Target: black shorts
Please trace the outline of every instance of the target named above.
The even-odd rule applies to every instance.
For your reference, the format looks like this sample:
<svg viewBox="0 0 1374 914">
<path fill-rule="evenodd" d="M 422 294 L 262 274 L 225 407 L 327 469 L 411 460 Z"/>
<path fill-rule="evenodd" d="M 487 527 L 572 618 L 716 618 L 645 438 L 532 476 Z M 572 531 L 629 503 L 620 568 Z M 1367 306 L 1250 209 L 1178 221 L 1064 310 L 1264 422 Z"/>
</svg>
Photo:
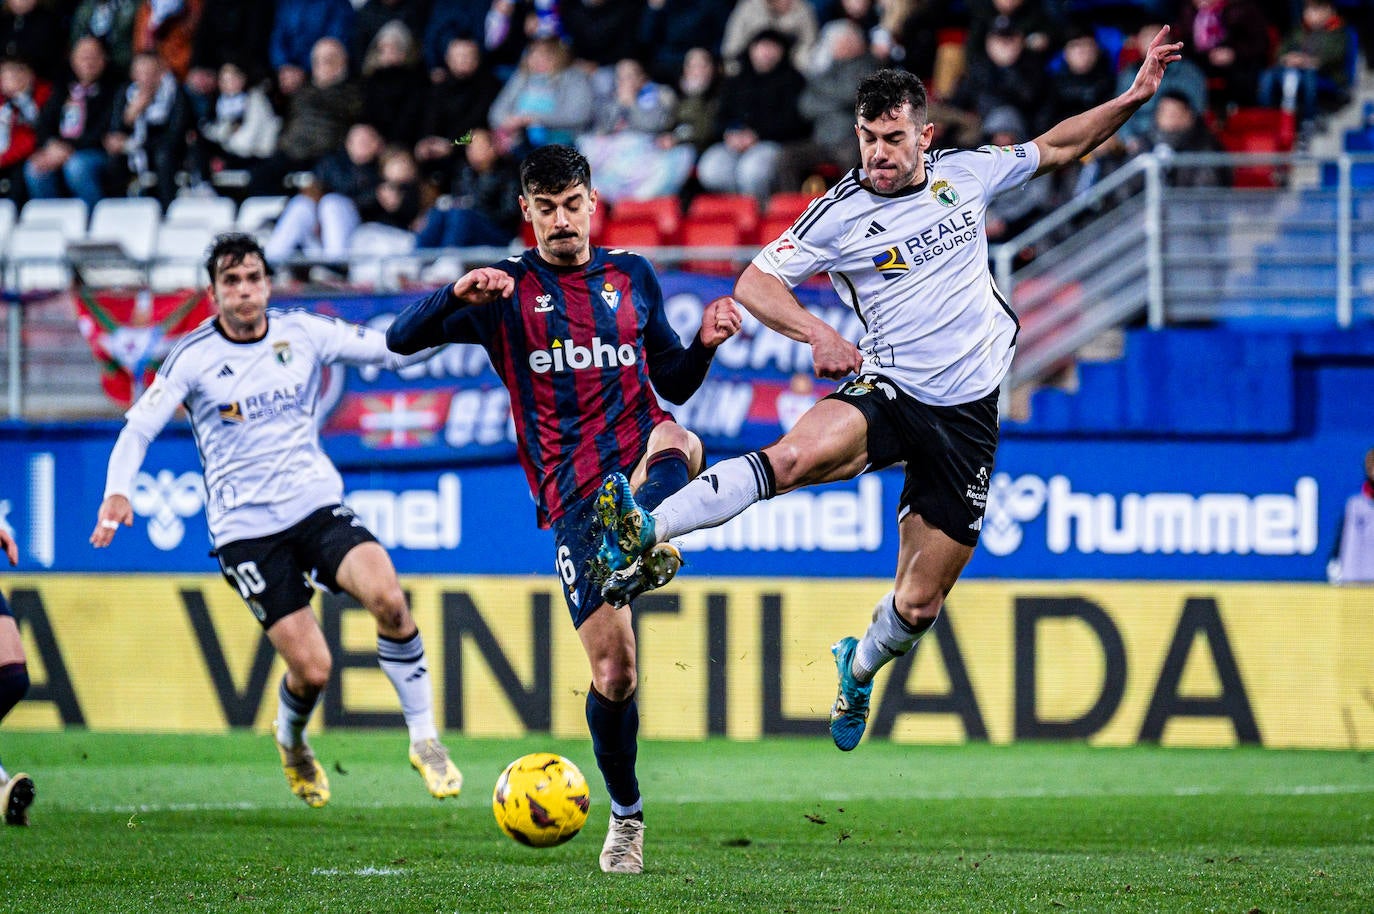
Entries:
<svg viewBox="0 0 1374 914">
<path fill-rule="evenodd" d="M 337 590 L 336 572 L 345 557 L 356 545 L 377 540 L 348 507 L 336 505 L 320 508 L 286 530 L 263 537 L 235 541 L 218 548 L 217 555 L 224 576 L 239 593 L 264 629 L 270 628 L 276 621 L 308 605 L 316 589 Z"/>
<path fill-rule="evenodd" d="M 13 612 L 3 593 L 0 591 L 0 617 L 7 616 L 13 617 Z"/>
<path fill-rule="evenodd" d="M 970 403 L 953 406 L 929 406 L 904 393 L 895 383 L 878 374 L 868 373 L 848 382 L 828 397 L 857 407 L 868 422 L 868 452 L 870 469 L 880 469 L 905 460 L 905 478 L 898 509 L 899 521 L 913 511 L 960 544 L 976 546 L 980 533 L 998 441 L 998 391 Z"/>
</svg>

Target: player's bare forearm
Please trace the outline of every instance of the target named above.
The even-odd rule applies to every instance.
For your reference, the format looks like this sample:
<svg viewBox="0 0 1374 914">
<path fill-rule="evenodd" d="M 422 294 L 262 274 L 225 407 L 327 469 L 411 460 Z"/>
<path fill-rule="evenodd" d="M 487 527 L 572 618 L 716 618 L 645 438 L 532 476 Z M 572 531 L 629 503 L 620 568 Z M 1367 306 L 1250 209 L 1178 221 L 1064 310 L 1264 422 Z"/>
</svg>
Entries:
<svg viewBox="0 0 1374 914">
<path fill-rule="evenodd" d="M 1094 150 L 1113 135 L 1158 89 L 1167 65 L 1181 59 L 1182 43 L 1166 43 L 1170 31 L 1166 25 L 1153 39 L 1131 86 L 1126 92 L 1088 111 L 1061 121 L 1033 141 L 1040 153 L 1040 164 L 1036 172 L 1037 176 L 1059 169 Z"/>
<path fill-rule="evenodd" d="M 754 316 L 771 329 L 811 346 L 815 372 L 818 377 L 835 379 L 844 377 L 858 370 L 862 362 L 862 356 L 853 344 L 839 335 L 835 329 L 805 309 L 780 280 L 750 264 L 736 283 L 734 297 Z"/>
</svg>

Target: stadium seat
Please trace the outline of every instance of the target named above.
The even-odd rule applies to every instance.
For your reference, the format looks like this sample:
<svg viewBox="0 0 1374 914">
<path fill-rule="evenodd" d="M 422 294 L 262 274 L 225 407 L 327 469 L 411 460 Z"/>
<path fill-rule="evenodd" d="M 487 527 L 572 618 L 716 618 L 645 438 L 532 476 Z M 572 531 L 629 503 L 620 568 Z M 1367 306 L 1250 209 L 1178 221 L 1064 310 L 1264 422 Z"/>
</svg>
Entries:
<svg viewBox="0 0 1374 914">
<path fill-rule="evenodd" d="M 1228 116 L 1221 131 L 1223 145 L 1229 137 L 1247 137 L 1253 135 L 1272 137 L 1276 144 L 1276 150 L 1285 152 L 1293 150 L 1296 139 L 1296 119 L 1294 113 L 1273 108 L 1257 107 L 1241 107 Z M 1244 140 L 1236 139 L 1237 145 L 1243 145 Z"/>
<path fill-rule="evenodd" d="M 656 222 L 661 239 L 660 244 L 674 242 L 680 230 L 682 215 L 680 203 L 676 196 L 664 196 L 645 200 L 624 200 L 615 204 L 610 215 L 612 221 L 625 221 L 650 219 Z"/>
<path fill-rule="evenodd" d="M 688 217 L 682 228 L 682 245 L 689 247 L 721 247 L 740 246 L 744 241 L 744 235 L 731 214 L 721 213 L 709 216 Z M 727 260 L 696 260 L 683 262 L 683 268 L 689 271 L 732 276 L 736 271 L 734 262 Z"/>
<path fill-rule="evenodd" d="M 87 229 L 88 208 L 84 200 L 73 198 L 69 199 L 54 198 L 29 200 L 20 212 L 19 223 L 27 225 L 45 225 L 58 229 L 67 241 L 78 240 L 85 237 Z"/>
<path fill-rule="evenodd" d="M 67 239 L 61 230 L 50 223 L 43 222 L 26 224 L 21 221 L 11 232 L 6 251 L 6 264 L 4 274 L 4 284 L 7 289 L 19 292 L 66 289 L 71 283 L 71 273 L 66 261 Z"/>
<path fill-rule="evenodd" d="M 154 252 L 154 262 L 149 275 L 149 284 L 153 291 L 167 291 L 202 287 L 209 282 L 203 267 L 203 261 L 213 238 L 213 232 L 202 226 L 176 225 L 164 225 L 158 234 Z"/>
<path fill-rule="evenodd" d="M 4 250 L 8 242 L 11 233 L 18 219 L 18 208 L 12 199 L 6 198 L 0 198 L 0 250 Z"/>
<path fill-rule="evenodd" d="M 722 217 L 733 222 L 739 230 L 739 237 L 747 240 L 756 236 L 760 217 L 758 201 L 752 196 L 743 194 L 702 194 L 693 199 L 687 213 L 687 223 L 704 220 L 720 221 L 712 217 Z M 692 244 L 684 238 L 684 244 Z"/>
<path fill-rule="evenodd" d="M 784 213 L 765 215 L 760 222 L 756 238 L 758 245 L 766 244 L 778 238 L 795 223 L 796 217 Z"/>
<path fill-rule="evenodd" d="M 420 267 L 409 255 L 415 250 L 416 238 L 410 233 L 397 231 L 388 226 L 365 222 L 354 231 L 349 244 L 349 282 L 353 285 L 373 286 L 396 285 L 403 279 L 415 279 Z"/>
<path fill-rule="evenodd" d="M 659 223 L 651 217 L 621 218 L 617 215 L 607 221 L 597 242 L 606 247 L 636 250 L 643 248 L 661 246 L 664 242 Z"/>
<path fill-rule="evenodd" d="M 268 229 L 271 223 L 280 216 L 288 199 L 285 195 L 247 197 L 239 207 L 234 227 L 239 231 L 255 235 Z"/>
<path fill-rule="evenodd" d="M 156 200 L 148 198 L 107 198 L 98 201 L 91 214 L 90 228 L 86 237 L 86 241 L 118 245 L 129 258 L 142 261 L 151 259 L 162 217 L 160 205 Z"/>
<path fill-rule="evenodd" d="M 812 194 L 801 191 L 781 192 L 773 194 L 768 201 L 764 212 L 764 216 L 784 216 L 794 220 L 805 210 L 816 197 Z"/>
<path fill-rule="evenodd" d="M 173 199 L 167 210 L 165 219 L 167 223 L 201 225 L 207 227 L 216 234 L 229 230 L 235 226 L 236 210 L 234 202 L 226 197 L 183 196 Z"/>
</svg>

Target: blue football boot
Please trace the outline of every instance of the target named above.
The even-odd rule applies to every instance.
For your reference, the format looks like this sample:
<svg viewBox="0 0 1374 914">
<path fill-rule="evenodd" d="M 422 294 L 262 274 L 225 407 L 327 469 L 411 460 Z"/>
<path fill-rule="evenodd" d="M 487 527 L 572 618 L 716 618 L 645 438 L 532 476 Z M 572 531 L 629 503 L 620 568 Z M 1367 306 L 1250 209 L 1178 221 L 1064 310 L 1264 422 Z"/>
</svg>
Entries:
<svg viewBox="0 0 1374 914">
<path fill-rule="evenodd" d="M 839 683 L 838 694 L 831 711 L 830 731 L 835 744 L 841 751 L 851 751 L 856 747 L 865 731 L 873 682 L 859 683 L 852 671 L 852 660 L 859 641 L 853 637 L 845 637 L 832 646 L 831 651 L 836 661 Z"/>
<path fill-rule="evenodd" d="M 597 558 L 613 574 L 631 566 L 655 545 L 655 526 L 653 516 L 636 503 L 628 479 L 622 473 L 614 473 L 607 476 L 599 489 L 596 501 L 596 512 L 602 527 L 603 542 L 598 549 Z"/>
</svg>

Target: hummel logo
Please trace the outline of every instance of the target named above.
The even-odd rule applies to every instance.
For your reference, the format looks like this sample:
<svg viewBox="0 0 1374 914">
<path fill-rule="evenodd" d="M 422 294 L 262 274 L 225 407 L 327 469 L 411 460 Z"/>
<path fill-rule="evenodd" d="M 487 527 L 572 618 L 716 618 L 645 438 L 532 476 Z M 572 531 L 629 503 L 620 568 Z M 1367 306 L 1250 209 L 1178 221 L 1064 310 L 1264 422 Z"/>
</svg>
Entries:
<svg viewBox="0 0 1374 914">
<path fill-rule="evenodd" d="M 544 313 L 553 310 L 552 298 L 552 294 L 543 294 L 535 296 L 536 305 L 534 309 L 536 313 Z"/>
<path fill-rule="evenodd" d="M 700 478 L 709 484 L 715 492 L 719 493 L 718 478 L 715 474 L 701 476 Z"/>
<path fill-rule="evenodd" d="M 217 374 L 217 377 L 223 378 L 224 377 L 230 377 L 234 375 L 234 372 L 229 364 L 225 363 Z"/>
<path fill-rule="evenodd" d="M 884 227 L 875 220 L 871 222 L 865 235 L 865 237 L 872 237 L 888 230 Z"/>
</svg>

